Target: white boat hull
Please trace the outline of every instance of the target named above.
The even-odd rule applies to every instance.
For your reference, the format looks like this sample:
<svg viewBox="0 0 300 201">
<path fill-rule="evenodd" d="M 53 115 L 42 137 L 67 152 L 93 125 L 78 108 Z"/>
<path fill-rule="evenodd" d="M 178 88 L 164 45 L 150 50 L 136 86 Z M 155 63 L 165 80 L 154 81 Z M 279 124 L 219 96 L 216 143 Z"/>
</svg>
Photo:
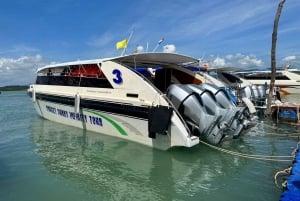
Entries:
<svg viewBox="0 0 300 201">
<path fill-rule="evenodd" d="M 183 125 L 181 124 L 179 119 L 176 115 L 172 115 L 171 123 L 166 133 L 156 135 L 154 139 L 149 137 L 148 124 L 148 119 L 136 118 L 124 115 L 116 114 L 84 108 L 80 108 L 79 113 L 76 113 L 76 106 L 70 106 L 47 101 L 36 98 L 33 100 L 34 106 L 38 114 L 42 117 L 49 120 L 67 125 L 73 126 L 95 132 L 120 138 L 139 143 L 147 146 L 165 150 L 175 146 L 180 146 L 191 147 L 199 143 L 199 138 L 195 136 L 190 136 Z M 35 94 L 32 98 L 36 96 Z"/>
<path fill-rule="evenodd" d="M 300 75 L 299 70 L 286 69 L 284 70 L 280 70 L 276 71 L 275 76 L 275 86 L 280 88 L 280 92 L 285 95 L 294 94 L 299 94 L 300 92 Z M 263 85 L 267 84 L 270 85 L 271 77 L 271 71 L 252 71 L 254 72 L 248 71 L 250 72 L 239 72 L 238 75 L 242 77 L 251 83 L 255 85 Z"/>
<path fill-rule="evenodd" d="M 294 94 L 299 94 L 300 92 L 300 82 L 298 82 L 290 80 L 275 80 L 275 86 L 279 87 L 280 88 L 280 92 L 285 95 Z M 264 85 L 266 82 L 269 86 L 270 84 L 270 80 L 247 80 L 251 83 L 257 85 Z"/>
</svg>

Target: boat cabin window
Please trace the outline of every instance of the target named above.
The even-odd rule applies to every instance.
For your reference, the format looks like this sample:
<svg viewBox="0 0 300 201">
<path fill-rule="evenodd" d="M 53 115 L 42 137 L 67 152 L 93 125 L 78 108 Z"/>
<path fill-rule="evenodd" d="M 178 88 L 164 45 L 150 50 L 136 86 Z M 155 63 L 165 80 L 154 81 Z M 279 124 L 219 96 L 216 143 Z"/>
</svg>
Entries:
<svg viewBox="0 0 300 201">
<path fill-rule="evenodd" d="M 70 73 L 72 77 L 80 77 L 78 76 L 89 77 L 103 78 L 105 77 L 103 73 L 102 73 L 100 69 L 97 65 L 98 64 L 87 64 L 83 65 L 77 65 L 71 66 L 72 69 Z"/>
<path fill-rule="evenodd" d="M 101 64 L 91 63 L 93 64 L 86 64 L 74 65 L 51 67 L 40 70 L 37 74 L 36 84 L 50 85 L 73 86 L 92 87 L 109 88 L 113 88 L 101 70 Z"/>
<path fill-rule="evenodd" d="M 173 84 L 201 84 L 201 80 L 199 80 L 193 75 L 191 75 L 183 71 L 176 69 L 167 68 L 159 66 L 154 67 L 150 68 L 144 67 L 140 67 L 132 68 L 133 70 L 134 71 L 146 78 L 156 87 L 157 87 L 160 91 L 165 92 L 170 85 Z"/>
<path fill-rule="evenodd" d="M 293 73 L 300 75 L 300 71 L 290 71 Z"/>
<path fill-rule="evenodd" d="M 234 75 L 231 74 L 226 72 L 221 72 L 222 75 L 231 83 L 236 83 L 241 84 L 242 82 L 239 78 Z"/>
<path fill-rule="evenodd" d="M 238 73 L 239 76 L 246 79 L 253 80 L 270 80 L 271 78 L 271 73 L 269 72 L 250 72 L 248 73 Z M 276 80 L 289 80 L 289 78 L 280 72 L 276 72 L 275 77 Z"/>
</svg>

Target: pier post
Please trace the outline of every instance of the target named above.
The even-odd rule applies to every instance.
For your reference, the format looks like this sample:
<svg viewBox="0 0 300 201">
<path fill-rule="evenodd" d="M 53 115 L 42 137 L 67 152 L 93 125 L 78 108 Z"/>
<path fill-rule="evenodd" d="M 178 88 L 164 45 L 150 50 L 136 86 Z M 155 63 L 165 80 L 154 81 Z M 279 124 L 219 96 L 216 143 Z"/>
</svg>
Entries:
<svg viewBox="0 0 300 201">
<path fill-rule="evenodd" d="M 276 66 L 276 50 L 277 34 L 278 24 L 283 6 L 285 0 L 281 0 L 281 1 L 278 5 L 278 7 L 274 22 L 272 37 L 272 41 L 271 56 L 271 78 L 269 90 L 267 105 L 265 113 L 266 116 L 270 116 L 271 112 L 271 104 L 273 96 L 273 90 L 275 82 Z"/>
</svg>

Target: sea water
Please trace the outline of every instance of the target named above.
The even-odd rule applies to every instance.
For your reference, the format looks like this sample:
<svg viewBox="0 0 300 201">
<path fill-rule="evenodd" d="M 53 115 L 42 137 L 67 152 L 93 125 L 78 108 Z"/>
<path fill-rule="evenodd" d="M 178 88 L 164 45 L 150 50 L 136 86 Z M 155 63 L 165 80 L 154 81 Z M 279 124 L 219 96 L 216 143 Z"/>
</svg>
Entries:
<svg viewBox="0 0 300 201">
<path fill-rule="evenodd" d="M 276 172 L 291 165 L 291 161 L 279 160 L 262 160 L 257 157 L 247 158 L 235 153 L 230 154 L 201 144 L 192 148 L 175 148 L 168 151 L 157 150 L 134 143 L 111 137 L 48 121 L 39 117 L 33 107 L 31 100 L 24 91 L 18 92 L 3 92 L 0 96 L 0 200 L 6 201 L 61 200 L 66 201 L 89 200 L 152 200 L 159 201 L 172 200 L 176 201 L 211 200 L 215 201 L 236 200 L 251 201 L 255 200 L 270 201 L 278 200 L 283 190 L 275 184 L 274 179 Z M 223 143 L 220 148 L 240 153 L 255 155 L 290 156 L 297 145 L 300 127 L 284 124 L 277 124 L 267 119 L 260 119 L 257 125 L 248 132 L 239 138 Z M 298 97 L 289 96 L 293 99 L 298 101 Z"/>
</svg>

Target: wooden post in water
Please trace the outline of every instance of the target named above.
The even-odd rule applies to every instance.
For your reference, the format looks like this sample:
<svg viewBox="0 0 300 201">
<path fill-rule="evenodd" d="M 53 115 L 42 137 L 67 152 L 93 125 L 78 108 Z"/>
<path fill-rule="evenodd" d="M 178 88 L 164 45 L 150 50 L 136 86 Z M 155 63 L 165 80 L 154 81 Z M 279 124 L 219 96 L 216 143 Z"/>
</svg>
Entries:
<svg viewBox="0 0 300 201">
<path fill-rule="evenodd" d="M 271 59 L 271 79 L 269 88 L 269 92 L 267 102 L 267 106 L 265 114 L 266 116 L 270 116 L 271 112 L 271 104 L 273 97 L 273 91 L 275 82 L 276 66 L 276 50 L 277 34 L 278 24 L 281 13 L 285 0 L 281 0 L 281 1 L 278 6 L 277 12 L 275 17 L 272 36 L 272 40 Z"/>
</svg>

